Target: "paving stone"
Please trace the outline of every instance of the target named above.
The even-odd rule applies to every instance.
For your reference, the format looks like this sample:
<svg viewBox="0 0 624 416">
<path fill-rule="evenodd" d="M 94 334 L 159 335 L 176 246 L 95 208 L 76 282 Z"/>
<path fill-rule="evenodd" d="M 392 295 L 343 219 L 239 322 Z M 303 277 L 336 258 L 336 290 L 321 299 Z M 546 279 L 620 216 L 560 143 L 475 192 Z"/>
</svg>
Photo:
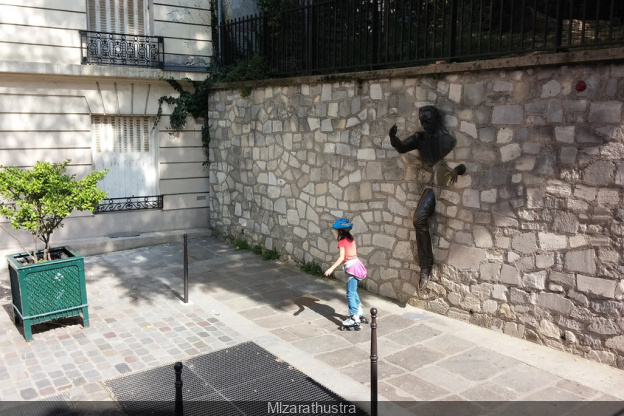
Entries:
<svg viewBox="0 0 624 416">
<path fill-rule="evenodd" d="M 494 375 L 514 368 L 522 364 L 518 361 L 479 346 L 477 346 L 445 360 L 437 364 L 449 371 L 460 375 L 467 379 L 477 381 L 488 379 Z"/>
<path fill-rule="evenodd" d="M 520 395 L 541 389 L 553 384 L 561 379 L 560 378 L 542 370 L 529 366 L 525 364 L 521 364 L 505 374 L 500 375 L 490 380 L 493 382 Z"/>
<path fill-rule="evenodd" d="M 445 355 L 441 353 L 421 345 L 417 345 L 398 352 L 387 357 L 387 361 L 411 371 L 415 370 L 423 366 L 431 364 L 446 357 Z"/>
<path fill-rule="evenodd" d="M 39 395 L 37 391 L 33 388 L 27 388 L 20 391 L 20 395 L 23 400 L 31 400 L 35 398 Z"/>
<path fill-rule="evenodd" d="M 423 342 L 423 345 L 429 348 L 447 355 L 453 355 L 470 348 L 476 344 L 448 334 L 442 334 L 442 335 L 429 339 Z"/>
<path fill-rule="evenodd" d="M 387 380 L 388 383 L 400 389 L 413 395 L 420 400 L 434 400 L 442 396 L 449 394 L 450 392 L 440 387 L 434 385 L 422 379 L 411 374 L 407 374 Z"/>
</svg>

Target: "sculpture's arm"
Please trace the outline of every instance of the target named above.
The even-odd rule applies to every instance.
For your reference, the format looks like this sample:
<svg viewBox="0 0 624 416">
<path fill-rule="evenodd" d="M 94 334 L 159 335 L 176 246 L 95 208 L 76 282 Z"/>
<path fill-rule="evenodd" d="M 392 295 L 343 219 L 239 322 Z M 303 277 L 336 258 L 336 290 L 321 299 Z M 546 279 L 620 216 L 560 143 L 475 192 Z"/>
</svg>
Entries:
<svg viewBox="0 0 624 416">
<path fill-rule="evenodd" d="M 393 147 L 400 153 L 405 153 L 409 151 L 418 149 L 417 141 L 415 140 L 416 134 L 407 138 L 407 139 L 403 141 L 399 139 L 396 135 L 397 131 L 397 126 L 393 125 L 389 131 L 390 142 Z"/>
</svg>

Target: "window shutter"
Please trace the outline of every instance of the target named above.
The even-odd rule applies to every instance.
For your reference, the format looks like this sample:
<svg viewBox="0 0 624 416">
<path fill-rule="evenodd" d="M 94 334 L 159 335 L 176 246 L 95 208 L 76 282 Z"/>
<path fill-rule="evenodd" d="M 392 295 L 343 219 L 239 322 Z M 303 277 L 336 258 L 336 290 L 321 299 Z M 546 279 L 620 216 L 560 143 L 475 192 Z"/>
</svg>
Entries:
<svg viewBox="0 0 624 416">
<path fill-rule="evenodd" d="M 97 187 L 109 193 L 109 198 L 119 198 L 133 196 L 149 196 L 158 194 L 158 174 L 157 145 L 152 141 L 156 139 L 153 132 L 154 118 L 145 116 L 116 116 L 92 115 L 93 161 L 95 170 L 109 169 L 109 173 Z"/>
<path fill-rule="evenodd" d="M 88 0 L 88 18 L 89 30 L 99 32 L 110 32 L 134 35 L 148 35 L 147 20 L 147 8 L 149 0 Z"/>
<path fill-rule="evenodd" d="M 150 133 L 152 129 L 153 121 L 152 117 L 97 116 L 93 116 L 92 120 L 93 130 L 94 145 L 96 153 L 110 152 L 121 153 L 145 153 L 150 151 Z"/>
</svg>

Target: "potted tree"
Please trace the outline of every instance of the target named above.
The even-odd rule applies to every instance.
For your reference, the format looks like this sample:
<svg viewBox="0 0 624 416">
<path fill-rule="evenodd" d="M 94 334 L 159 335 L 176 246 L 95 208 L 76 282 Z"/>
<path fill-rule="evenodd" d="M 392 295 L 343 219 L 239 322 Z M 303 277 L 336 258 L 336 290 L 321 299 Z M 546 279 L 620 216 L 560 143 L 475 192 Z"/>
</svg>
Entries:
<svg viewBox="0 0 624 416">
<path fill-rule="evenodd" d="M 24 323 L 24 335 L 27 341 L 32 340 L 31 325 L 63 317 L 82 315 L 84 328 L 89 326 L 88 310 L 83 256 L 67 247 L 52 248 L 50 241 L 53 231 L 63 226 L 62 221 L 75 210 L 93 212 L 102 199 L 106 198 L 106 193 L 97 188 L 97 183 L 106 175 L 107 170 L 92 172 L 80 181 L 65 172 L 70 160 L 58 163 L 37 162 L 32 169 L 0 166 L 0 214 L 8 219 L 12 228 L 17 230 L 24 229 L 31 233 L 34 244 L 34 250 L 26 250 L 16 238 L 24 252 L 6 256 L 8 260 L 15 324 Z M 42 250 L 37 249 L 38 240 L 45 244 Z M 12 235 L 6 228 L 2 227 L 8 234 Z"/>
</svg>

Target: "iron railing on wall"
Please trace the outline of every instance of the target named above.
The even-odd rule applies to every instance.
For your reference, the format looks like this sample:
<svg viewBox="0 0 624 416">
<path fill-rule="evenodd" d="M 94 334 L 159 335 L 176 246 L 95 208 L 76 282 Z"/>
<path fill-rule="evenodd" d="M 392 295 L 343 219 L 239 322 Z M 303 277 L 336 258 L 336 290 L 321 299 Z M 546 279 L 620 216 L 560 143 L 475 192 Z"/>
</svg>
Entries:
<svg viewBox="0 0 624 416">
<path fill-rule="evenodd" d="M 265 58 L 278 75 L 295 75 L 303 73 L 320 73 L 417 65 L 441 60 L 452 61 L 481 59 L 539 51 L 561 51 L 576 48 L 589 48 L 624 44 L 624 0 L 323 0 L 302 0 L 303 6 L 275 14 L 255 15 L 226 22 L 219 27 L 222 47 L 221 58 L 226 65 L 258 53 Z"/>
<path fill-rule="evenodd" d="M 81 41 L 82 64 L 119 65 L 161 68 L 164 66 L 164 38 L 156 36 L 147 36 L 102 32 L 84 31 L 80 31 Z"/>
<path fill-rule="evenodd" d="M 117 198 L 105 198 L 96 208 L 95 213 L 114 212 L 134 210 L 157 209 L 163 209 L 163 195 L 156 195 L 154 196 L 145 196 Z"/>
</svg>

